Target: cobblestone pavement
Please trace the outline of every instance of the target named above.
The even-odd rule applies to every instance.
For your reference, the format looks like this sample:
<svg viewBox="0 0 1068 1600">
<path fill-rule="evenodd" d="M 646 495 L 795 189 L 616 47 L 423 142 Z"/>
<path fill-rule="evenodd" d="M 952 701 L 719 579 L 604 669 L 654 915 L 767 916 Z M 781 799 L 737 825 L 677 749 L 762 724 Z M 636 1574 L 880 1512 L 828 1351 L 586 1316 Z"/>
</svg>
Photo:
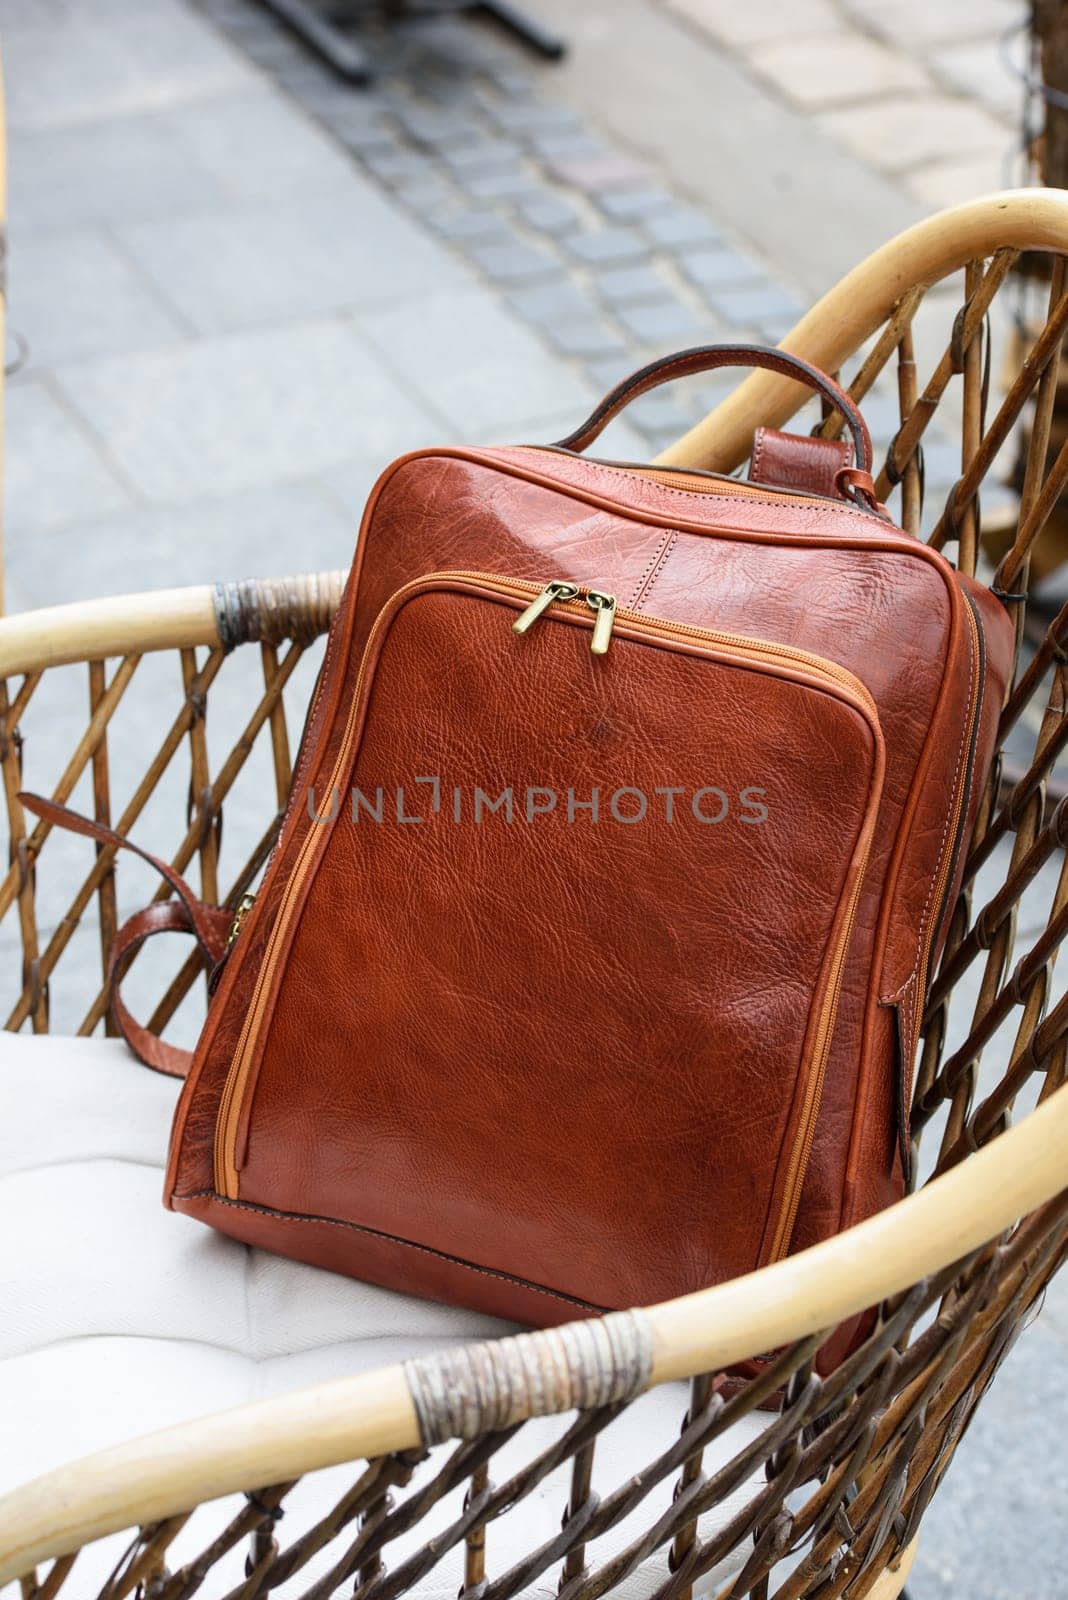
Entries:
<svg viewBox="0 0 1068 1600">
<path fill-rule="evenodd" d="M 371 92 L 354 93 L 306 55 L 297 41 L 240 0 L 203 0 L 206 13 L 335 137 L 412 216 L 462 253 L 517 317 L 601 393 L 637 363 L 673 348 L 740 334 L 774 343 L 784 336 L 803 308 L 799 294 L 706 211 L 677 196 L 657 172 L 623 151 L 573 108 L 540 91 L 541 74 L 493 35 L 447 20 L 396 28 L 381 46 L 381 77 Z M 735 380 L 725 377 L 720 383 L 674 387 L 649 398 L 630 415 L 652 451 L 678 436 Z M 389 324 L 380 335 L 391 344 L 400 330 Z"/>
<path fill-rule="evenodd" d="M 222 0 L 0 0 L 10 121 L 11 325 L 25 347 L 22 368 L 8 385 L 6 436 L 7 565 L 10 609 L 123 590 L 345 564 L 362 500 L 381 466 L 401 450 L 436 440 L 557 438 L 636 361 L 681 344 L 742 334 L 774 341 L 841 269 L 930 204 L 999 183 L 1013 109 L 991 52 L 1018 9 L 994 0 L 790 0 L 790 57 L 780 42 L 782 8 L 772 0 L 624 0 L 576 8 L 571 0 L 530 0 L 575 37 L 576 51 L 560 70 L 536 66 L 489 30 L 439 19 L 396 32 L 371 92 L 342 88 L 253 3 Z M 928 1599 L 1017 1600 L 1020 1571 L 1039 1600 L 1061 1595 L 1068 1554 L 1056 1473 L 1034 1469 L 1064 1459 L 1068 1293 L 1059 1288 L 995 1385 L 929 1515 L 912 1592 Z M 678 434 L 723 392 L 715 381 L 646 396 L 608 444 L 620 456 L 644 456 Z M 624 31 L 657 113 L 636 122 L 618 45 Z M 927 455 L 932 492 L 952 476 L 953 460 L 935 445 Z M 893 400 L 874 396 L 870 419 L 883 441 L 895 425 Z M 753 164 L 765 167 L 776 206 L 751 193 Z M 678 124 L 662 112 L 677 88 Z"/>
<path fill-rule="evenodd" d="M 354 93 L 306 54 L 290 35 L 240 0 L 200 0 L 206 13 L 316 119 L 419 222 L 462 253 L 516 315 L 600 394 L 633 366 L 673 348 L 728 337 L 778 342 L 795 322 L 809 298 L 792 278 L 789 247 L 773 263 L 743 242 L 725 217 L 683 197 L 664 170 L 642 160 L 567 102 L 543 92 L 545 75 L 494 37 L 449 20 L 395 29 L 379 48 L 380 76 L 372 92 Z M 651 453 L 676 438 L 736 381 L 724 374 L 711 381 L 673 386 L 643 400 L 627 416 Z M 933 430 L 925 453 L 932 504 L 956 475 L 956 451 Z M 887 442 L 897 423 L 897 398 L 889 388 L 870 394 L 865 407 L 878 442 Z M 402 331 L 390 324 L 382 335 L 392 341 Z"/>
</svg>

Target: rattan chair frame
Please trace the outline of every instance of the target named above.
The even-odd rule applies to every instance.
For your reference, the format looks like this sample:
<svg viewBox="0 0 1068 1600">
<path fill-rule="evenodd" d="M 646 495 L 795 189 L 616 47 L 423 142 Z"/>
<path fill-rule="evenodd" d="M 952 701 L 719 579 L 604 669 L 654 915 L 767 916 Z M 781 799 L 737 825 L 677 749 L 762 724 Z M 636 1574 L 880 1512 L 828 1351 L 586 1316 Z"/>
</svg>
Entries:
<svg viewBox="0 0 1068 1600">
<path fill-rule="evenodd" d="M 935 1142 L 932 1178 L 900 1204 L 828 1242 L 744 1278 L 658 1306 L 435 1355 L 181 1426 L 68 1465 L 0 1499 L 0 1583 L 18 1577 L 24 1600 L 51 1600 L 68 1586 L 74 1554 L 101 1535 L 129 1530 L 128 1554 L 99 1596 L 117 1600 L 142 1589 L 157 1600 L 210 1592 L 215 1564 L 240 1541 L 251 1540 L 245 1579 L 227 1600 L 259 1600 L 327 1552 L 328 1570 L 300 1592 L 320 1600 L 353 1583 L 359 1600 L 384 1600 L 413 1590 L 451 1550 L 462 1550 L 466 1600 L 508 1600 L 551 1574 L 565 1600 L 609 1594 L 657 1548 L 672 1552 L 655 1600 L 685 1596 L 728 1552 L 745 1552 L 720 1600 L 895 1596 L 906 1579 L 924 1512 L 984 1391 L 1068 1250 L 1068 999 L 1054 988 L 1054 959 L 1068 925 L 1068 873 L 1056 870 L 1068 832 L 1068 802 L 1049 803 L 1046 784 L 1067 739 L 1068 605 L 1029 660 L 1023 654 L 1003 712 L 1002 736 L 1030 727 L 1035 753 L 1021 768 L 998 767 L 986 794 L 945 953 L 929 994 L 913 1101 L 914 1129 Z M 7 1026 L 45 1032 L 71 931 L 95 917 L 105 959 L 117 921 L 112 852 L 103 848 L 48 938 L 38 925 L 38 874 L 48 857 L 50 828 L 30 825 L 16 798 L 24 777 L 21 732 L 48 672 L 86 664 L 90 721 L 54 786 L 61 800 L 88 778 L 98 817 L 133 830 L 165 771 L 183 750 L 189 762 L 189 808 L 172 855 L 181 871 L 197 865 L 204 893 L 233 901 L 262 865 L 275 817 L 230 884 L 220 884 L 218 822 L 256 741 L 270 744 L 276 807 L 283 805 L 292 770 L 285 694 L 299 660 L 338 604 L 343 574 L 200 588 L 53 608 L 0 621 L 0 757 L 11 842 L 10 870 L 0 885 L 0 926 L 10 916 L 21 956 Z M 1027 457 L 1016 536 L 995 577 L 1010 598 L 1027 590 L 1030 550 L 1068 480 L 1068 445 L 1050 456 L 1049 436 L 1067 308 L 1068 196 L 1033 190 L 975 202 L 915 227 L 862 264 L 805 317 L 783 345 L 834 371 L 858 359 L 849 387 L 862 398 L 885 371 L 894 373 L 901 418 L 878 480 L 907 529 L 922 531 L 922 448 L 936 413 L 956 400 L 961 474 L 927 535 L 973 572 L 980 557 L 978 491 L 1008 441 L 1026 430 Z M 183 696 L 128 804 L 112 816 L 109 755 L 130 683 L 145 656 L 177 652 Z M 662 459 L 724 471 L 744 460 L 755 422 L 784 424 L 805 397 L 789 380 L 756 373 Z M 1048 253 L 1048 308 L 988 422 L 982 339 L 987 313 L 1024 251 Z M 598 1435 L 647 1387 L 691 1380 L 679 1429 L 606 1494 L 596 1490 Z M 571 1463 L 560 1535 L 504 1572 L 491 1570 L 494 1529 L 551 1470 Z M 259 649 L 263 691 L 228 756 L 211 766 L 204 728 L 207 699 L 241 645 Z M 298 1479 L 351 1461 L 352 1485 L 329 1514 L 284 1549 L 274 1523 Z M 919 386 L 913 331 L 927 289 L 963 272 L 964 299 L 925 387 Z M 559 1441 L 494 1485 L 493 1463 L 533 1416 L 574 1413 Z M 863 1345 L 832 1375 L 820 1377 L 814 1359 L 827 1330 L 867 1307 L 879 1307 Z M 191 1559 L 169 1560 L 190 1513 L 238 1490 L 248 1497 Z M 758 1437 L 715 1473 L 703 1469 L 706 1446 L 777 1396 Z M 601 1556 L 599 1538 L 641 1510 L 654 1486 L 674 1482 L 675 1498 L 614 1556 Z M 395 1561 L 393 1545 L 466 1483 L 465 1503 L 447 1526 Z M 1017 956 L 1017 908 L 1054 868 L 1045 925 Z M 978 996 L 964 1039 L 948 1047 L 947 1006 L 968 971 L 979 973 Z M 700 1519 L 756 1471 L 764 1485 L 712 1536 Z M 195 986 L 198 966 L 187 961 L 159 999 L 154 1022 L 162 1027 Z M 107 1009 L 102 982 L 78 1031 L 100 1029 Z M 756 1355 L 766 1362 L 726 1382 L 722 1374 Z M 994 1079 L 978 1077 L 983 1053 L 997 1056 Z M 1015 1107 L 1038 1102 L 1013 1124 Z"/>
</svg>

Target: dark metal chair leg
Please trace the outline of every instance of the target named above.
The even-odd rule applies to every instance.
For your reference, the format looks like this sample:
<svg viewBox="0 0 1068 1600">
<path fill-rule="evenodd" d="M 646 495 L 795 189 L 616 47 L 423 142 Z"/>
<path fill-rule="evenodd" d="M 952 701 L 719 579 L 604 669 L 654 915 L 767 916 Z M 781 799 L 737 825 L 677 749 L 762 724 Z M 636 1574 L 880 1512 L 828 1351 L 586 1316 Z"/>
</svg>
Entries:
<svg viewBox="0 0 1068 1600">
<path fill-rule="evenodd" d="M 566 52 L 566 42 L 508 0 L 481 0 L 476 8 L 491 16 L 501 25 L 517 35 L 524 43 L 549 59 L 560 59 Z"/>
<path fill-rule="evenodd" d="M 263 5 L 346 80 L 358 86 L 371 82 L 374 70 L 369 56 L 353 38 L 334 25 L 313 0 L 260 0 Z M 457 9 L 482 12 L 513 33 L 525 44 L 547 58 L 557 60 L 565 54 L 565 41 L 529 16 L 510 0 L 475 0 L 474 5 L 458 0 Z M 394 0 L 385 7 L 388 16 L 403 16 L 407 8 L 402 0 Z"/>
<path fill-rule="evenodd" d="M 362 85 L 371 81 L 373 70 L 366 52 L 356 43 L 331 24 L 310 0 L 261 0 L 262 4 L 295 33 L 340 75 L 353 84 Z"/>
</svg>

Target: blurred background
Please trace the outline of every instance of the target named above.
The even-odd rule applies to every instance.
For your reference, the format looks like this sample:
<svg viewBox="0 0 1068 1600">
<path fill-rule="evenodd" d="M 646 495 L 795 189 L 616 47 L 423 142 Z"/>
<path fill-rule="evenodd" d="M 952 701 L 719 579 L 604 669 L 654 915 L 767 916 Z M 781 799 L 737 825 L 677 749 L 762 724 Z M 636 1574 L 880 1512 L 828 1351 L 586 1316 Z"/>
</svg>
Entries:
<svg viewBox="0 0 1068 1600">
<path fill-rule="evenodd" d="M 528 17 L 568 50 L 554 61 L 479 8 L 445 3 L 349 6 L 352 25 L 330 28 L 326 9 L 280 0 L 0 0 L 10 135 L 10 378 L 7 426 L 8 609 L 150 585 L 344 564 L 361 504 L 378 469 L 405 447 L 443 439 L 548 440 L 563 432 L 622 374 L 653 353 L 726 336 L 779 340 L 804 308 L 862 256 L 930 209 L 1028 177 L 1038 117 L 1019 73 L 1031 65 L 1027 10 L 1014 0 L 700 0 L 529 0 Z M 609 443 L 617 454 L 646 456 L 685 429 L 732 381 L 727 377 L 650 396 Z M 343 77 L 277 13 L 318 25 L 352 76 Z M 869 400 L 872 429 L 886 438 L 898 421 L 894 394 Z M 925 467 L 936 488 L 956 471 L 931 444 Z"/>
<path fill-rule="evenodd" d="M 527 0 L 525 12 L 502 3 L 320 6 L 311 0 L 0 0 L 8 133 L 10 259 L 4 469 L 6 610 L 15 611 L 101 594 L 347 566 L 363 501 L 379 471 L 404 449 L 440 442 L 547 442 L 569 432 L 609 386 L 642 361 L 677 347 L 731 338 L 778 342 L 807 307 L 863 256 L 925 213 L 993 189 L 1037 180 L 1068 186 L 1068 18 L 1057 0 L 734 0 Z M 1068 1542 L 1063 1500 L 1068 1298 L 1063 1290 L 1000 1376 L 929 1514 L 910 1591 L 915 1600 L 1016 1600 L 1019 1563 L 1040 1600 L 1065 1594 Z M 606 435 L 604 454 L 647 460 L 718 401 L 732 380 L 719 376 L 649 395 Z M 55 734 L 33 750 L 38 788 L 60 769 L 83 680 L 48 674 Z M 956 478 L 959 458 L 933 429 L 924 449 L 932 505 Z M 883 446 L 898 424 L 897 394 L 876 388 L 864 408 Z M 140 668 L 143 736 L 153 738 L 164 688 L 151 661 Z M 986 528 L 1012 524 L 1013 462 L 1006 462 L 1003 494 L 984 500 Z M 1058 512 L 1045 543 L 1051 596 L 1064 599 Z M 1025 1463 L 1046 1454 L 1052 1471 L 1038 1481 Z M 931 362 L 917 321 L 920 380 Z M 994 347 L 1015 335 L 1011 322 L 994 328 Z"/>
</svg>

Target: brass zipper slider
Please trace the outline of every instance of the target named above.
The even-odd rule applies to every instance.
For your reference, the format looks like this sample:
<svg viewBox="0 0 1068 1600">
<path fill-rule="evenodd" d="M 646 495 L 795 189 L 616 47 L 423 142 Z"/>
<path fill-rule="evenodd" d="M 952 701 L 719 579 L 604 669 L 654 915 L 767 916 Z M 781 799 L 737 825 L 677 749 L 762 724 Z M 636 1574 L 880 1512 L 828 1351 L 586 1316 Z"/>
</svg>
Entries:
<svg viewBox="0 0 1068 1600">
<path fill-rule="evenodd" d="M 603 655 L 608 651 L 616 609 L 616 597 L 591 588 L 585 595 L 586 602 L 595 613 L 595 622 L 591 642 L 592 654 Z"/>
<path fill-rule="evenodd" d="M 237 905 L 227 936 L 227 951 L 231 948 L 239 935 L 242 924 L 248 912 L 255 902 L 255 895 L 246 891 L 241 897 Z"/>
<path fill-rule="evenodd" d="M 513 623 L 513 630 L 519 634 L 524 634 L 541 615 L 555 602 L 575 599 L 579 592 L 577 586 L 563 581 L 551 581 Z"/>
</svg>

